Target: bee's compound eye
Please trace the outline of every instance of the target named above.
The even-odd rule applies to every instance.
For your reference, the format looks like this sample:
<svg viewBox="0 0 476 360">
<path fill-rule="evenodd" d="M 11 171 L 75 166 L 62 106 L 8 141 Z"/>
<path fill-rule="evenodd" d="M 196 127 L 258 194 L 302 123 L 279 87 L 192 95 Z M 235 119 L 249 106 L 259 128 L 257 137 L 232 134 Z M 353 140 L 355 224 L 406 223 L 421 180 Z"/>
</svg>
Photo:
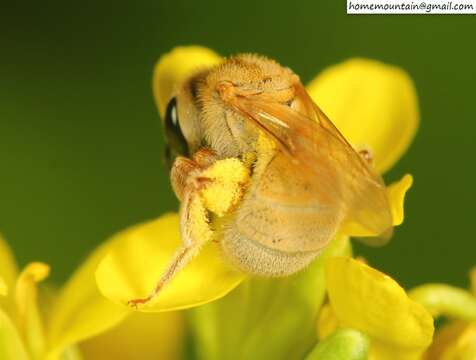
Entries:
<svg viewBox="0 0 476 360">
<path fill-rule="evenodd" d="M 166 167 L 166 168 L 170 170 L 171 169 L 175 158 L 172 154 L 170 146 L 167 144 L 166 143 L 163 155 L 163 160 Z"/>
<path fill-rule="evenodd" d="M 188 145 L 186 140 L 181 129 L 178 115 L 177 106 L 177 101 L 175 97 L 170 100 L 167 106 L 165 118 L 165 135 L 168 148 L 168 155 L 169 161 L 173 161 L 176 156 L 188 156 L 189 154 Z"/>
<path fill-rule="evenodd" d="M 170 124 L 173 127 L 179 127 L 177 109 L 177 103 L 176 98 L 173 98 L 169 103 L 167 107 L 166 115 L 166 119 Z"/>
</svg>

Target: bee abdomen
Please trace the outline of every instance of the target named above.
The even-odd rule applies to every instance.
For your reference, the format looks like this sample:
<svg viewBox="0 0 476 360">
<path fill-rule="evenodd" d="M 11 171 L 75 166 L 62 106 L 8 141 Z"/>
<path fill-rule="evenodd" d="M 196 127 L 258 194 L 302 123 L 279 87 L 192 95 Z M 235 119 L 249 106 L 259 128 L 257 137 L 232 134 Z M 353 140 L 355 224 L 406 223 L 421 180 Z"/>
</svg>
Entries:
<svg viewBox="0 0 476 360">
<path fill-rule="evenodd" d="M 225 230 L 221 244 L 225 255 L 231 262 L 234 266 L 247 273 L 262 276 L 277 277 L 290 275 L 304 268 L 319 255 L 320 251 L 302 252 L 284 252 L 266 247 L 236 231 L 233 226 Z"/>
</svg>

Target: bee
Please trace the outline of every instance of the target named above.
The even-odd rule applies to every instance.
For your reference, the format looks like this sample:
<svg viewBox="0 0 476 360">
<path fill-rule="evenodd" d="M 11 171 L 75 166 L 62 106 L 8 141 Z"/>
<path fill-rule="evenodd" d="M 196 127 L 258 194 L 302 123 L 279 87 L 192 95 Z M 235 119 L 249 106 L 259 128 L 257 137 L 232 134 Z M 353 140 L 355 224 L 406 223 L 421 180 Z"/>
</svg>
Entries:
<svg viewBox="0 0 476 360">
<path fill-rule="evenodd" d="M 206 180 L 199 176 L 205 169 L 218 160 L 229 158 L 244 159 L 247 154 L 256 153 L 249 183 L 239 204 L 227 218 L 218 240 L 226 259 L 239 269 L 250 274 L 262 276 L 288 276 L 306 267 L 336 235 L 343 223 L 354 222 L 375 234 L 388 233 L 392 228 L 392 218 L 383 180 L 374 172 L 367 150 L 360 153 L 354 149 L 307 93 L 298 76 L 291 70 L 266 57 L 250 54 L 242 54 L 227 59 L 215 67 L 198 71 L 178 86 L 168 104 L 164 121 L 166 144 L 166 157 L 171 167 L 171 184 L 181 203 L 180 211 L 182 246 L 149 297 L 130 301 L 131 305 L 145 304 L 155 297 L 162 287 L 197 253 L 203 242 L 191 235 L 189 214 L 190 200 Z M 261 135 L 273 143 L 273 150 L 260 154 L 256 149 Z"/>
</svg>

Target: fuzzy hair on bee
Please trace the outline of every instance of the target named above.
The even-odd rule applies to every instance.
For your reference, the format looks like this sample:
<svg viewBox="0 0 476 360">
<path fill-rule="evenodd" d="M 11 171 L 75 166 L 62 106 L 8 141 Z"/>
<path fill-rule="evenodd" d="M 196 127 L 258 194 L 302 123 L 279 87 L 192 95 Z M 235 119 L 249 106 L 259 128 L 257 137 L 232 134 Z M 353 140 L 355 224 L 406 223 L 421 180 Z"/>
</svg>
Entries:
<svg viewBox="0 0 476 360">
<path fill-rule="evenodd" d="M 221 64 L 207 69 L 201 69 L 177 86 L 167 108 L 164 124 L 171 170 L 171 183 L 181 203 L 180 210 L 182 246 L 153 291 L 147 298 L 132 301 L 133 305 L 148 303 L 157 295 L 162 287 L 210 240 L 210 236 L 195 236 L 193 213 L 200 209 L 200 215 L 210 211 L 203 199 L 203 192 L 219 180 L 206 175 L 210 168 L 228 159 L 238 159 L 250 174 L 247 182 L 229 182 L 230 191 L 240 196 L 217 220 L 212 215 L 201 223 L 210 223 L 210 232 L 222 248 L 225 259 L 243 272 L 259 276 L 286 276 L 301 270 L 314 260 L 333 238 L 344 223 L 352 222 L 377 234 L 388 232 L 392 227 L 391 213 L 382 178 L 376 174 L 366 156 L 361 156 L 348 142 L 307 93 L 298 76 L 289 69 L 268 58 L 252 54 L 242 54 L 223 60 Z"/>
</svg>

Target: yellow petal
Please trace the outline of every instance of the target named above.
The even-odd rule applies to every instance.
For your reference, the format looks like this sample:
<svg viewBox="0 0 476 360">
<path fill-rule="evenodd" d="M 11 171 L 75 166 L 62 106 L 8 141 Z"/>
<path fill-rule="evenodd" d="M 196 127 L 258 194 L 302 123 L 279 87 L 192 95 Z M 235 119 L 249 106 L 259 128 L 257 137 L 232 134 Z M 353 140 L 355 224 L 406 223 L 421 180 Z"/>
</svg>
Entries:
<svg viewBox="0 0 476 360">
<path fill-rule="evenodd" d="M 457 355 L 454 350 L 460 348 L 461 343 L 464 343 L 468 336 L 464 334 L 475 330 L 473 330 L 475 325 L 473 324 L 461 321 L 456 321 L 444 325 L 439 329 L 432 344 L 423 357 L 426 360 L 460 360 L 464 359 L 471 360 L 475 358 L 473 357 L 467 358 L 463 357 L 460 351 L 460 357 L 449 357 L 452 355 Z M 474 342 L 476 339 L 472 338 Z"/>
<path fill-rule="evenodd" d="M 14 289 L 16 279 L 18 275 L 18 271 L 16 263 L 13 255 L 10 248 L 6 242 L 0 234 L 0 278 L 2 278 L 4 282 L 6 289 Z M 3 308 L 9 314 L 13 314 L 15 307 L 15 305 L 13 297 L 7 296 L 3 297 L 3 295 L 0 299 L 0 308 Z"/>
<path fill-rule="evenodd" d="M 472 267 L 469 273 L 470 281 L 470 286 L 472 294 L 476 297 L 476 267 Z"/>
<path fill-rule="evenodd" d="M 387 194 L 391 208 L 393 223 L 394 227 L 402 224 L 404 217 L 404 201 L 406 193 L 411 187 L 413 183 L 413 178 L 410 174 L 406 174 L 402 179 L 394 183 L 387 187 Z"/>
<path fill-rule="evenodd" d="M 56 359 L 67 345 L 83 340 L 100 333 L 114 326 L 124 319 L 128 312 L 122 308 L 112 303 L 103 297 L 98 290 L 95 279 L 95 273 L 98 263 L 107 253 L 109 244 L 106 244 L 95 250 L 77 270 L 60 291 L 59 295 L 54 307 L 51 310 L 48 329 L 49 347 L 49 352 L 48 359 Z"/>
<path fill-rule="evenodd" d="M 17 305 L 18 316 L 18 320 L 20 331 L 23 335 L 28 349 L 33 358 L 38 358 L 43 355 L 45 348 L 45 337 L 43 324 L 38 307 L 37 300 L 37 283 L 44 280 L 49 274 L 49 266 L 43 263 L 35 262 L 27 265 L 18 278 L 15 291 L 15 297 Z"/>
<path fill-rule="evenodd" d="M 0 359 L 5 360 L 28 360 L 29 357 L 20 337 L 17 330 L 9 317 L 0 308 Z"/>
<path fill-rule="evenodd" d="M 112 242 L 109 254 L 101 261 L 96 274 L 98 286 L 104 296 L 114 302 L 125 306 L 129 300 L 145 297 L 151 292 L 176 250 L 181 244 L 179 233 L 179 220 L 177 214 L 167 214 L 158 219 L 132 227 L 116 235 Z M 212 242 L 205 245 L 199 254 L 167 285 L 163 289 L 154 303 L 149 306 L 140 308 L 140 310 L 153 312 L 182 309 L 206 303 L 222 297 L 238 285 L 244 279 L 244 274 L 232 268 L 222 257 L 219 244 Z"/>
<path fill-rule="evenodd" d="M 398 181 L 388 186 L 386 190 L 392 215 L 392 222 L 394 227 L 402 224 L 404 217 L 404 202 L 406 193 L 411 187 L 413 183 L 413 177 L 409 174 L 407 174 Z M 348 222 L 343 225 L 341 231 L 351 237 L 370 237 L 380 235 L 367 231 L 369 230 L 358 223 L 352 222 Z"/>
<path fill-rule="evenodd" d="M 82 355 L 77 345 L 68 345 L 64 350 L 60 358 L 60 360 L 86 360 Z"/>
<path fill-rule="evenodd" d="M 8 287 L 13 287 L 13 286 L 18 275 L 18 271 L 16 263 L 12 252 L 10 248 L 6 242 L 0 234 L 0 277 L 2 277 Z"/>
<path fill-rule="evenodd" d="M 476 324 L 472 322 L 472 324 L 465 329 L 465 330 L 457 340 L 451 347 L 446 350 L 442 360 L 472 360 L 476 359 Z"/>
<path fill-rule="evenodd" d="M 409 291 L 409 295 L 412 299 L 425 307 L 434 317 L 445 316 L 451 318 L 455 318 L 470 321 L 476 321 L 476 299 L 469 291 L 445 284 L 425 284 Z"/>
<path fill-rule="evenodd" d="M 6 296 L 8 292 L 8 288 L 4 279 L 0 277 L 0 296 Z"/>
<path fill-rule="evenodd" d="M 439 333 L 425 359 L 430 360 L 472 360 L 476 359 L 476 323 L 465 324 L 460 322 L 446 326 L 446 327 L 441 330 L 441 336 Z"/>
<path fill-rule="evenodd" d="M 446 349 L 441 358 L 441 360 L 472 360 L 476 359 L 476 324 L 473 323 L 468 326 L 465 329 L 457 339 Z"/>
<path fill-rule="evenodd" d="M 374 340 L 371 345 L 369 355 L 369 360 L 421 360 L 424 352 L 420 349 L 411 349 L 405 348 L 398 346 L 394 346 L 385 342 L 382 342 L 378 340 Z"/>
<path fill-rule="evenodd" d="M 348 140 L 357 148 L 369 147 L 374 156 L 376 169 L 380 172 L 385 172 L 399 159 L 406 150 L 414 137 L 419 121 L 418 101 L 415 88 L 409 75 L 400 68 L 372 60 L 356 58 L 328 68 L 316 77 L 307 87 L 311 96 L 329 117 Z"/>
<path fill-rule="evenodd" d="M 337 330 L 339 326 L 338 320 L 332 308 L 329 303 L 325 303 L 322 307 L 319 313 L 317 324 L 317 330 L 318 340 L 322 340 L 329 336 Z"/>
<path fill-rule="evenodd" d="M 445 352 L 448 348 L 452 347 L 457 340 L 464 332 L 471 325 L 465 322 L 461 321 L 457 321 L 446 324 L 439 328 L 433 341 L 430 347 L 425 354 L 424 359 L 431 360 L 441 360 Z"/>
<path fill-rule="evenodd" d="M 404 290 L 390 277 L 360 262 L 350 258 L 339 257 L 329 259 L 326 266 L 326 278 L 330 302 L 341 326 L 354 328 L 371 336 L 373 352 L 377 351 L 392 357 L 381 357 L 385 359 L 410 359 L 418 356 L 430 345 L 434 329 L 431 315 L 419 304 L 409 299 Z"/>
<path fill-rule="evenodd" d="M 80 349 L 84 359 L 93 360 L 113 359 L 116 360 L 133 360 L 137 359 L 146 360 L 164 359 L 169 360 L 180 359 L 184 348 L 185 333 L 184 312 L 170 312 L 150 314 L 135 312 L 118 326 L 98 336 L 91 338 L 80 345 Z"/>
<path fill-rule="evenodd" d="M 175 88 L 193 73 L 199 70 L 218 64 L 221 60 L 220 56 L 210 49 L 198 46 L 186 46 L 182 47 L 177 47 L 160 58 L 155 67 L 153 81 L 153 87 L 154 95 L 159 111 L 161 117 L 164 117 L 167 104 L 170 99 Z"/>
</svg>

